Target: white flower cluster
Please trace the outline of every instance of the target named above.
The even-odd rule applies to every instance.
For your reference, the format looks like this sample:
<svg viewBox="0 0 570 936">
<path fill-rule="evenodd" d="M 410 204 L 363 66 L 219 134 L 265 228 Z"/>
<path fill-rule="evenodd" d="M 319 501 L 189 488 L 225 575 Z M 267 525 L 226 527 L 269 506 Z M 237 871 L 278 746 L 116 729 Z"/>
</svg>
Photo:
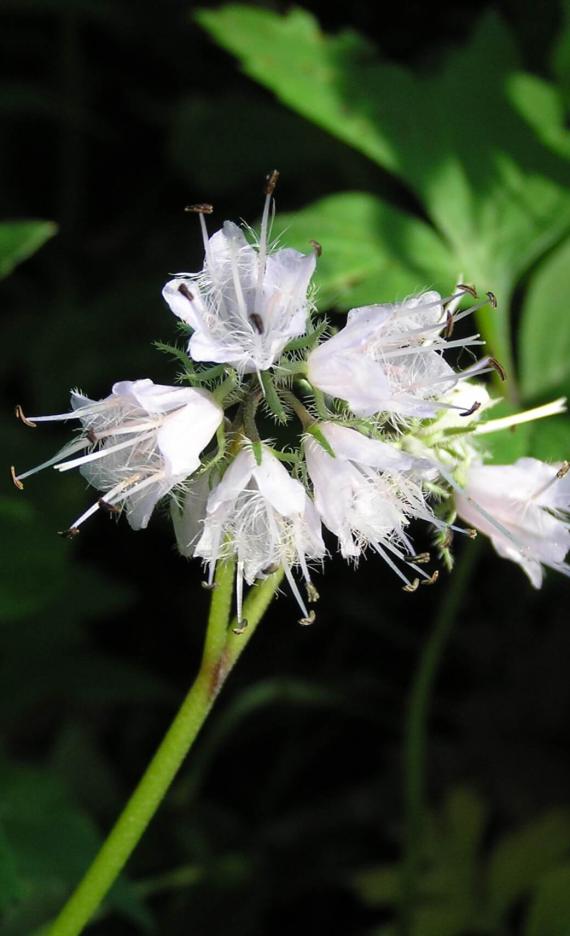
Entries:
<svg viewBox="0 0 570 936">
<path fill-rule="evenodd" d="M 369 548 L 382 557 L 410 592 L 437 579 L 437 570 L 429 570 L 430 553 L 416 554 L 409 531 L 412 519 L 430 524 L 439 556 L 450 566 L 449 544 L 456 517 L 489 535 L 500 554 L 521 564 L 534 586 L 540 587 L 544 564 L 568 575 L 570 488 L 567 464 L 548 465 L 527 457 L 510 466 L 483 465 L 479 436 L 512 423 L 563 411 L 564 400 L 506 420 L 479 419 L 493 403 L 484 387 L 470 379 L 501 367 L 488 355 L 458 371 L 446 357 L 483 344 L 478 334 L 452 338 L 456 324 L 480 306 L 460 311 L 463 299 L 475 291 L 461 283 L 447 300 L 431 290 L 398 303 L 353 308 L 343 326 L 333 334 L 325 319 L 316 323 L 310 285 L 321 245 L 308 254 L 269 244 L 276 176 L 275 171 L 267 179 L 261 231 L 257 242 L 230 221 L 209 238 L 204 221 L 212 206 L 195 205 L 203 233 L 205 260 L 200 273 L 176 275 L 164 288 L 163 297 L 190 335 L 184 361 L 183 386 L 160 386 L 147 379 L 115 383 L 109 396 L 97 402 L 73 391 L 69 413 L 27 419 L 19 406 L 16 412 L 27 426 L 50 420 L 76 420 L 80 428 L 74 439 L 51 460 L 27 472 L 11 475 L 19 488 L 26 477 L 49 465 L 62 472 L 76 467 L 101 495 L 64 533 L 74 537 L 84 521 L 98 510 L 119 513 L 124 510 L 132 529 L 145 528 L 158 501 L 168 496 L 180 553 L 203 559 L 212 584 L 217 561 L 231 557 L 237 561 L 237 620 L 242 621 L 243 588 L 282 568 L 301 610 L 303 624 L 315 619 L 306 606 L 318 597 L 309 571 L 327 556 L 323 527 L 336 538 L 342 557 L 356 561 Z M 260 433 L 261 419 L 272 419 L 272 440 Z M 296 570 L 304 581 L 306 598 L 292 575 Z M 292 436 L 291 421 L 300 422 L 301 434 Z"/>
</svg>

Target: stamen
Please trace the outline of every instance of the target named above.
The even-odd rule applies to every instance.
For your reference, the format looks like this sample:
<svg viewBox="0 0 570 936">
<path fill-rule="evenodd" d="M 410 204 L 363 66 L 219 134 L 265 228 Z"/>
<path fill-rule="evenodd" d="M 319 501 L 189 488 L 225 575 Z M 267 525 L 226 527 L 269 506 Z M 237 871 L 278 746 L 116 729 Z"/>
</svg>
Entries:
<svg viewBox="0 0 570 936">
<path fill-rule="evenodd" d="M 16 404 L 15 408 L 15 412 L 16 418 L 22 422 L 26 426 L 32 428 L 36 428 L 37 424 L 33 421 L 26 417 L 20 404 Z"/>
<path fill-rule="evenodd" d="M 536 500 L 536 498 L 540 496 L 554 484 L 566 476 L 570 470 L 570 461 L 564 461 L 560 467 L 555 473 L 553 477 L 532 494 L 531 500 Z"/>
<path fill-rule="evenodd" d="M 481 402 L 475 401 L 470 408 L 466 410 L 459 413 L 459 417 L 468 417 L 472 415 L 476 412 L 481 408 Z"/>
<path fill-rule="evenodd" d="M 236 635 L 240 636 L 248 629 L 249 623 L 246 618 L 242 618 L 239 624 L 232 628 L 232 632 Z"/>
<path fill-rule="evenodd" d="M 61 531 L 57 531 L 58 535 L 62 537 L 70 540 L 76 537 L 80 532 L 79 528 L 75 527 L 70 527 L 69 529 Z"/>
<path fill-rule="evenodd" d="M 320 598 L 319 593 L 314 585 L 311 581 L 306 581 L 306 587 L 307 599 L 309 603 L 313 604 L 317 602 Z"/>
<path fill-rule="evenodd" d="M 253 325 L 255 330 L 260 334 L 264 334 L 264 327 L 263 320 L 260 314 L 255 312 L 249 315 L 249 320 Z"/>
<path fill-rule="evenodd" d="M 317 241 L 313 239 L 310 239 L 309 242 L 312 246 L 317 257 L 319 259 L 322 255 L 322 245 Z"/>
<path fill-rule="evenodd" d="M 488 360 L 489 365 L 498 373 L 501 380 L 504 381 L 506 380 L 506 372 L 503 366 L 494 357 L 490 357 Z"/>
<path fill-rule="evenodd" d="M 212 591 L 217 587 L 215 582 L 203 581 L 201 582 L 201 586 L 204 590 L 211 591 Z"/>
<path fill-rule="evenodd" d="M 439 575 L 439 570 L 435 569 L 431 577 L 422 580 L 420 584 L 423 586 L 427 586 L 434 585 L 438 581 Z"/>
<path fill-rule="evenodd" d="M 100 498 L 98 502 L 98 507 L 108 514 L 117 514 L 121 512 L 119 507 L 111 503 L 104 498 Z"/>
<path fill-rule="evenodd" d="M 192 303 L 194 299 L 193 295 L 186 285 L 187 284 L 182 283 L 178 285 L 178 292 L 182 295 L 191 303 Z"/>
<path fill-rule="evenodd" d="M 496 309 L 498 304 L 497 301 L 496 297 L 494 293 L 490 291 L 489 290 L 486 294 L 489 301 L 489 303 L 493 309 Z"/>
<path fill-rule="evenodd" d="M 56 454 L 46 461 L 31 469 L 16 476 L 16 481 L 21 481 L 25 478 L 37 473 L 45 468 L 50 467 L 54 465 L 63 458 L 85 448 L 88 444 L 87 439 L 81 439 L 71 443 Z"/>
<path fill-rule="evenodd" d="M 212 214 L 214 209 L 212 205 L 208 203 L 199 203 L 191 205 L 185 207 L 185 212 L 197 213 L 201 215 L 208 214 Z"/>
<path fill-rule="evenodd" d="M 475 299 L 479 298 L 476 289 L 472 286 L 462 283 L 458 283 L 456 288 L 463 293 L 468 293 Z"/>
<path fill-rule="evenodd" d="M 274 191 L 279 177 L 279 172 L 274 170 L 266 177 L 264 189 L 265 200 L 260 232 L 258 256 L 258 270 L 256 290 L 254 305 L 254 315 L 261 321 L 260 314 L 262 299 L 263 283 L 266 267 L 269 218 Z M 263 332 L 263 328 L 257 330 L 261 335 Z M 251 315 L 250 320 L 254 321 L 254 317 Z"/>
<path fill-rule="evenodd" d="M 96 451 L 72 460 L 63 462 L 54 466 L 56 470 L 63 472 L 82 465 L 99 459 L 108 455 L 132 446 L 154 436 L 154 430 L 137 436 L 133 439 L 128 439 L 125 441 Z"/>
<path fill-rule="evenodd" d="M 279 171 L 275 169 L 268 173 L 265 180 L 264 193 L 267 196 L 272 196 L 274 192 L 280 175 Z"/>
<path fill-rule="evenodd" d="M 303 617 L 298 620 L 298 623 L 303 626 L 309 626 L 315 622 L 316 618 L 316 612 L 312 609 L 307 616 Z"/>
<path fill-rule="evenodd" d="M 409 559 L 410 562 L 414 562 L 420 564 L 428 564 L 431 560 L 431 556 L 429 552 L 424 552 L 419 554 L 410 556 Z"/>
<path fill-rule="evenodd" d="M 420 578 L 414 578 L 412 582 L 404 586 L 402 590 L 408 593 L 416 592 L 420 584 Z"/>
<path fill-rule="evenodd" d="M 14 466 L 11 466 L 10 469 L 12 480 L 14 484 L 19 490 L 23 490 L 24 486 L 20 479 L 16 475 Z"/>
</svg>

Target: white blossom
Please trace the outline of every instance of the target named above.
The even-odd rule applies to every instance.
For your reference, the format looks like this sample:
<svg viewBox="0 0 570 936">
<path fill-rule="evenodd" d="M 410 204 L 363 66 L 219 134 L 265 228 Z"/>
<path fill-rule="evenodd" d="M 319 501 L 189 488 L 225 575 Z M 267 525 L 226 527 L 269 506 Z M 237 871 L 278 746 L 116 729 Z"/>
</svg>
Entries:
<svg viewBox="0 0 570 936">
<path fill-rule="evenodd" d="M 40 422 L 78 420 L 82 428 L 77 438 L 46 463 L 13 477 L 18 486 L 22 486 L 22 480 L 45 467 L 52 466 L 61 472 L 77 467 L 90 484 L 105 495 L 70 526 L 68 533 L 73 536 L 84 521 L 100 508 L 115 512 L 124 507 L 132 529 L 146 528 L 156 502 L 192 474 L 200 465 L 200 453 L 210 441 L 222 421 L 223 411 L 211 394 L 204 390 L 158 385 L 147 379 L 114 383 L 110 396 L 96 402 L 76 391 L 71 394 L 72 411 L 62 414 L 27 419 L 33 424 Z"/>
<path fill-rule="evenodd" d="M 456 511 L 465 521 L 489 536 L 499 555 L 512 560 L 521 566 L 535 588 L 540 588 L 543 578 L 543 566 L 548 566 L 566 575 L 570 575 L 570 566 L 564 560 L 570 548 L 570 526 L 568 520 L 570 509 L 570 477 L 567 464 L 550 465 L 534 458 L 522 458 L 512 465 L 490 465 L 474 464 L 469 469 L 463 491 L 456 491 Z"/>
<path fill-rule="evenodd" d="M 258 246 L 248 243 L 242 230 L 234 223 L 225 220 L 222 228 L 208 239 L 203 213 L 200 214 L 205 250 L 205 259 L 202 271 L 196 274 L 179 274 L 165 285 L 163 295 L 172 311 L 194 330 L 187 350 L 193 360 L 232 364 L 240 373 L 260 372 L 270 368 L 291 339 L 301 336 L 306 330 L 310 303 L 306 295 L 316 262 L 315 252 L 307 255 L 290 248 L 279 249 L 271 252 L 268 245 L 268 231 L 272 189 L 267 195 Z"/>
<path fill-rule="evenodd" d="M 358 558 L 368 546 L 376 551 L 411 589 L 412 585 L 392 557 L 411 566 L 425 580 L 430 577 L 413 562 L 414 550 L 406 531 L 410 518 L 417 518 L 436 522 L 422 492 L 421 479 L 426 470 L 426 462 L 402 452 L 391 444 L 367 437 L 354 429 L 329 422 L 321 422 L 318 427 L 334 453 L 334 457 L 313 437 L 308 435 L 304 443 L 308 471 L 313 484 L 315 505 L 326 527 L 338 537 L 340 550 L 344 558 Z"/>
<path fill-rule="evenodd" d="M 299 567 L 311 592 L 311 581 L 307 562 L 324 558 L 326 550 L 322 539 L 320 519 L 302 484 L 293 478 L 265 444 L 261 446 L 262 457 L 259 465 L 250 446 L 242 449 L 229 466 L 222 479 L 212 490 L 208 500 L 202 535 L 194 550 L 194 555 L 203 558 L 209 566 L 211 583 L 217 560 L 234 555 L 237 560 L 238 619 L 241 621 L 243 580 L 249 584 L 282 567 L 306 621 L 310 617 L 291 572 L 292 568 Z"/>
<path fill-rule="evenodd" d="M 487 358 L 457 374 L 443 357 L 443 350 L 484 344 L 477 334 L 455 340 L 448 340 L 440 333 L 451 324 L 449 309 L 436 291 L 429 291 L 399 303 L 359 307 L 349 312 L 346 324 L 338 333 L 311 352 L 308 358 L 308 377 L 312 384 L 327 394 L 345 400 L 355 414 L 365 417 L 384 412 L 403 417 L 428 418 L 453 405 L 442 400 L 462 378 L 487 371 L 491 359 Z M 454 323 L 473 310 L 468 310 L 453 317 Z"/>
</svg>

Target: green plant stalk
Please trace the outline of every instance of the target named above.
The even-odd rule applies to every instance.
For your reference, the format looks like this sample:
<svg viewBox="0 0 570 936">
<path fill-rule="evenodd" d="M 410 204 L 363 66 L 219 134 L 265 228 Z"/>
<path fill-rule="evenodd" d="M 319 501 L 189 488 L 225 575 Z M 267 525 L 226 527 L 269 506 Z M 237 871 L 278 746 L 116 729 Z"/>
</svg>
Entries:
<svg viewBox="0 0 570 936">
<path fill-rule="evenodd" d="M 196 679 L 138 785 L 86 874 L 56 919 L 47 931 L 48 936 L 78 936 L 92 917 L 125 865 L 159 806 L 193 743 L 230 671 L 248 643 L 280 584 L 282 573 L 277 572 L 252 589 L 243 608 L 249 623 L 248 630 L 239 637 L 228 629 L 235 571 L 235 561 L 217 564 L 215 587 L 213 591 L 201 665 Z"/>
<path fill-rule="evenodd" d="M 415 931 L 415 914 L 417 909 L 422 856 L 425 809 L 426 758 L 431 697 L 443 655 L 446 648 L 464 596 L 474 570 L 479 550 L 480 541 L 466 544 L 435 619 L 434 627 L 421 656 L 411 688 L 405 728 L 404 747 L 404 789 L 405 841 L 402 867 L 399 936 L 411 936 Z"/>
</svg>

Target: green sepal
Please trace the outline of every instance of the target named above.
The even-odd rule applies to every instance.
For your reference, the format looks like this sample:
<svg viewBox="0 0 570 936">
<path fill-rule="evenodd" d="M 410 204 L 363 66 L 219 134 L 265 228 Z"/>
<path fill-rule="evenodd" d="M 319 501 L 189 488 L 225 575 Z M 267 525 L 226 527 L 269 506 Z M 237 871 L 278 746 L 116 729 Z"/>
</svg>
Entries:
<svg viewBox="0 0 570 936">
<path fill-rule="evenodd" d="M 266 371 L 261 373 L 261 382 L 263 387 L 265 398 L 265 404 L 277 422 L 285 425 L 288 421 L 288 417 L 274 384 L 273 380 L 269 372 Z"/>
<path fill-rule="evenodd" d="M 314 437 L 315 439 L 330 456 L 334 458 L 336 457 L 335 452 L 321 430 L 318 423 L 314 423 L 306 428 L 307 433 Z"/>
<path fill-rule="evenodd" d="M 257 464 L 259 467 L 262 463 L 262 459 L 263 455 L 262 445 L 261 441 L 251 441 L 252 450 Z"/>
<path fill-rule="evenodd" d="M 323 320 L 309 333 L 296 339 L 293 339 L 285 346 L 284 353 L 314 348 L 319 340 L 329 327 L 328 320 Z"/>
</svg>

